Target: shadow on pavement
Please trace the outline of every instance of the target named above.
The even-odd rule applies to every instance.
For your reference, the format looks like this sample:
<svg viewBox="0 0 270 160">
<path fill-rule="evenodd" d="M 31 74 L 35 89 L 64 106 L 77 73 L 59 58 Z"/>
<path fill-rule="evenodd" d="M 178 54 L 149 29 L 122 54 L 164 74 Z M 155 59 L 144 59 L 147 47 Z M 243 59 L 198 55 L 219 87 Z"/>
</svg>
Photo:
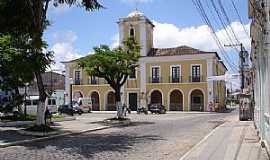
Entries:
<svg viewBox="0 0 270 160">
<path fill-rule="evenodd" d="M 31 139 L 36 138 L 33 136 L 25 136 L 20 134 L 15 130 L 2 130 L 4 131 L 0 131 L 0 142 L 3 143 L 9 143 L 17 141 Z"/>
<path fill-rule="evenodd" d="M 122 125 L 116 126 L 118 125 L 114 126 L 118 128 L 130 127 L 137 126 L 146 125 L 150 125 L 155 124 L 155 122 L 143 121 L 131 121 L 131 123 L 126 125 Z M 112 124 L 106 123 L 103 121 L 98 121 L 96 122 L 90 122 L 87 124 L 98 124 L 106 126 L 111 126 L 116 124 Z"/>
<path fill-rule="evenodd" d="M 128 150 L 132 148 L 135 144 L 142 143 L 150 143 L 154 141 L 161 141 L 166 140 L 158 136 L 154 135 L 135 136 L 133 135 L 123 135 L 111 133 L 112 134 L 89 134 L 85 133 L 85 134 L 76 135 L 72 136 L 68 136 L 61 138 L 44 142 L 39 142 L 32 144 L 27 144 L 21 145 L 31 150 L 37 152 L 46 148 L 54 148 L 58 152 L 63 152 L 68 151 L 69 154 L 74 155 L 80 155 L 86 158 L 90 158 L 97 154 L 101 152 L 113 152 L 124 153 Z"/>
</svg>

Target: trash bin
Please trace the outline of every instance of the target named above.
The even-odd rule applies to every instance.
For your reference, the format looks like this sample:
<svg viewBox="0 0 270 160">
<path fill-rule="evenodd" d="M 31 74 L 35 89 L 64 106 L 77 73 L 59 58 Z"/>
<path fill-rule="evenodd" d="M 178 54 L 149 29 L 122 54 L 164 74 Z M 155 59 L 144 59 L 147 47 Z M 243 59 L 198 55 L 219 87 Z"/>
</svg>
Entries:
<svg viewBox="0 0 270 160">
<path fill-rule="evenodd" d="M 239 120 L 242 121 L 253 120 L 253 108 L 251 102 L 251 95 L 247 94 L 240 94 L 239 97 L 239 102 L 240 100 L 239 107 Z"/>
</svg>

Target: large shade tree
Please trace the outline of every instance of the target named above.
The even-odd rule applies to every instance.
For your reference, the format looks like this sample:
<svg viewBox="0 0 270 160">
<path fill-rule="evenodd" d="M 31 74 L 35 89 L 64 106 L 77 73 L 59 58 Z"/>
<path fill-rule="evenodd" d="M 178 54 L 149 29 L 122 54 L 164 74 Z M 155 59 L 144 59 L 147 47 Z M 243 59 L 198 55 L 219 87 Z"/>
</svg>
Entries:
<svg viewBox="0 0 270 160">
<path fill-rule="evenodd" d="M 11 34 L 16 36 L 27 35 L 28 37 L 26 40 L 31 46 L 28 53 L 27 58 L 31 59 L 31 65 L 32 69 L 30 70 L 34 75 L 36 79 L 39 92 L 39 100 L 37 118 L 36 124 L 40 126 L 45 124 L 44 116 L 45 112 L 45 103 L 47 95 L 45 91 L 44 86 L 42 80 L 41 74 L 44 73 L 49 66 L 51 62 L 51 52 L 44 52 L 46 44 L 43 40 L 43 34 L 46 28 L 50 24 L 46 16 L 51 2 L 56 8 L 61 5 L 66 4 L 70 6 L 74 5 L 83 8 L 87 11 L 92 11 L 103 7 L 95 0 L 6 0 L 4 1 L 0 1 L 0 34 Z"/>
<path fill-rule="evenodd" d="M 0 36 L 0 89 L 12 93 L 12 97 L 11 101 L 5 103 L 5 107 L 1 107 L 0 109 L 4 112 L 10 112 L 16 105 L 18 108 L 20 112 L 20 105 L 22 101 L 23 96 L 19 94 L 19 87 L 23 87 L 25 83 L 29 82 L 33 79 L 33 75 L 31 72 L 27 72 L 32 68 L 28 65 L 30 62 L 30 60 L 26 58 L 24 54 L 23 53 L 27 52 L 27 45 L 22 43 L 20 49 L 18 49 L 19 44 L 18 41 L 18 36 L 15 40 L 12 36 L 8 35 L 9 36 Z"/>
<path fill-rule="evenodd" d="M 89 75 L 104 78 L 110 86 L 110 87 L 114 89 L 115 93 L 116 101 L 117 114 L 117 118 L 123 118 L 123 106 L 121 103 L 121 88 L 125 83 L 128 77 L 132 72 L 132 71 L 137 64 L 139 56 L 140 47 L 137 42 L 132 37 L 123 42 L 123 47 L 119 47 L 114 49 L 110 49 L 109 46 L 103 45 L 99 47 L 94 48 L 94 54 L 88 56 L 81 59 L 80 63 L 84 68 Z"/>
</svg>

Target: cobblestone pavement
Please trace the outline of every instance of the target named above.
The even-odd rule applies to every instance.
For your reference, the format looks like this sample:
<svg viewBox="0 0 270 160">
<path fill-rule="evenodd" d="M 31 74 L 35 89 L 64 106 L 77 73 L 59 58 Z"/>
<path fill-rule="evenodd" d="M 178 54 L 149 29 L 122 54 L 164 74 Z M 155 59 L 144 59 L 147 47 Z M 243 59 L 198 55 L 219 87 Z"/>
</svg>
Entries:
<svg viewBox="0 0 270 160">
<path fill-rule="evenodd" d="M 16 146 L 0 149 L 0 160 L 86 160 L 90 159 L 97 160 L 149 160 L 175 160 L 179 158 L 214 128 L 229 117 L 238 116 L 234 111 L 233 113 L 219 114 L 199 114 L 171 113 L 163 115 L 139 115 L 135 114 L 129 115 L 133 122 L 131 126 L 125 127 L 113 128 L 105 130 L 64 137 L 52 140 L 30 144 L 26 144 L 22 146 Z M 95 117 L 102 117 L 102 114 L 90 114 L 79 117 L 79 121 L 85 122 L 89 121 L 89 126 Z M 110 115 L 103 115 L 106 117 Z"/>
</svg>

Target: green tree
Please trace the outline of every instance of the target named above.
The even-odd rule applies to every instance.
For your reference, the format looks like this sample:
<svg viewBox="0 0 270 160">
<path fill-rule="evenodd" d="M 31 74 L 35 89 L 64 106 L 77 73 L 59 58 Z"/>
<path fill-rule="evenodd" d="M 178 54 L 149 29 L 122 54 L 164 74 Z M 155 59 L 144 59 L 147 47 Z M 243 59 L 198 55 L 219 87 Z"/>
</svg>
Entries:
<svg viewBox="0 0 270 160">
<path fill-rule="evenodd" d="M 124 42 L 124 46 L 113 49 L 110 49 L 107 45 L 102 45 L 99 47 L 94 48 L 95 53 L 84 58 L 79 62 L 84 68 L 89 75 L 95 76 L 103 78 L 107 81 L 111 88 L 113 88 L 115 92 L 117 111 L 117 118 L 123 118 L 123 107 L 121 103 L 121 88 L 125 83 L 128 77 L 136 66 L 138 61 L 140 48 L 138 44 L 133 38 L 129 38 L 128 40 Z"/>
<path fill-rule="evenodd" d="M 7 105 L 8 107 L 3 108 L 5 112 L 6 111 L 12 111 L 12 109 L 16 106 L 20 109 L 19 107 L 23 101 L 22 100 L 23 96 L 19 94 L 19 87 L 23 87 L 26 82 L 28 82 L 32 81 L 34 76 L 31 72 L 28 72 L 29 69 L 31 69 L 29 65 L 30 61 L 25 55 L 24 52 L 27 52 L 27 45 L 22 45 L 21 43 L 21 46 L 25 46 L 18 49 L 18 38 L 15 39 L 11 37 L 13 36 L 7 35 L 9 36 L 0 36 L 0 72 L 1 78 L 0 89 L 7 91 L 9 91 L 13 93 L 12 97 L 12 101 L 8 104 Z"/>
<path fill-rule="evenodd" d="M 41 74 L 44 73 L 49 66 L 51 62 L 51 52 L 44 53 L 44 49 L 46 44 L 42 39 L 44 31 L 49 24 L 49 22 L 46 17 L 50 2 L 56 7 L 63 4 L 67 4 L 70 6 L 75 5 L 83 8 L 88 11 L 91 11 L 103 7 L 95 0 L 22 0 L 6 0 L 4 1 L 0 1 L 0 34 L 5 34 L 24 35 L 26 34 L 30 37 L 26 40 L 28 41 L 31 47 L 28 51 L 29 51 L 27 56 L 31 61 L 32 72 L 35 76 L 39 92 L 39 100 L 37 118 L 36 125 L 45 125 L 44 117 L 46 96 L 47 97 L 42 80 Z"/>
</svg>

